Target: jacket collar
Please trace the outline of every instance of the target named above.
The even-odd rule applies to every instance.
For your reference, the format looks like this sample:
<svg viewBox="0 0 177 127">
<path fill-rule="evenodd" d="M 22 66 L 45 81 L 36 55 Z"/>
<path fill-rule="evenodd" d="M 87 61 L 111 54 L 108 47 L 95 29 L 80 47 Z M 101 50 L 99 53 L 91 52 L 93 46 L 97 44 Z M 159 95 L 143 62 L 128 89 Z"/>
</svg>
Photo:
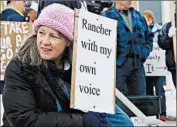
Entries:
<svg viewBox="0 0 177 127">
<path fill-rule="evenodd" d="M 121 16 L 119 10 L 114 6 L 112 6 L 112 9 L 116 11 L 115 15 L 117 18 L 118 22 L 119 22 L 123 24 L 125 24 L 123 25 L 127 27 L 125 22 Z M 132 12 L 134 12 L 134 8 L 132 7 L 128 10 L 131 12 L 132 20 L 132 27 L 134 28 L 136 24 L 136 14 Z"/>
<path fill-rule="evenodd" d="M 16 9 L 12 7 L 8 7 L 7 9 L 10 9 L 15 11 L 20 15 L 23 17 L 24 17 L 24 14 L 17 9 Z"/>
</svg>

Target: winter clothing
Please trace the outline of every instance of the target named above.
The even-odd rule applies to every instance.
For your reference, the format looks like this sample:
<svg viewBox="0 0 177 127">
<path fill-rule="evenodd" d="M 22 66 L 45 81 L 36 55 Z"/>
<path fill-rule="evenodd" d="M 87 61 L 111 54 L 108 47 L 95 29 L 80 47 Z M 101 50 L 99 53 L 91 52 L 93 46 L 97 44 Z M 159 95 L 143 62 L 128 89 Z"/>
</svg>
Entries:
<svg viewBox="0 0 177 127">
<path fill-rule="evenodd" d="M 37 28 L 42 25 L 47 26 L 56 30 L 61 33 L 65 36 L 72 42 L 73 40 L 74 21 L 74 11 L 68 7 L 65 6 L 60 4 L 53 4 L 49 6 L 48 6 L 44 9 L 41 12 L 41 13 L 37 19 L 37 20 L 34 21 L 33 26 L 34 30 L 37 31 Z"/>
<path fill-rule="evenodd" d="M 165 81 L 165 77 L 163 76 L 147 76 L 146 79 L 146 84 L 147 88 L 146 86 L 147 90 L 146 88 L 147 95 L 154 95 L 154 91 L 153 87 L 155 86 L 155 95 L 160 96 L 162 97 L 161 102 L 161 115 L 167 116 L 166 115 L 166 100 L 164 87 Z M 156 46 L 157 48 L 158 44 L 158 36 L 160 31 L 162 27 L 163 26 L 160 26 L 156 23 L 154 23 L 149 26 L 152 31 L 154 34 L 153 42 L 154 46 Z"/>
<path fill-rule="evenodd" d="M 29 65 L 29 62 L 21 63 L 18 58 L 14 58 L 8 65 L 6 69 L 5 78 L 5 86 L 3 92 L 3 102 L 5 110 L 5 114 L 11 126 L 12 127 L 109 127 L 110 124 L 113 125 L 133 126 L 132 122 L 124 112 L 116 106 L 116 115 L 108 114 L 103 114 L 91 112 L 87 113 L 83 113 L 80 111 L 72 109 L 69 109 L 69 104 L 68 106 L 60 103 L 59 104 L 61 108 L 58 111 L 58 106 L 57 102 L 68 101 L 66 98 L 62 97 L 62 100 L 59 96 L 64 96 L 58 88 L 62 86 L 64 91 L 65 96 L 67 97 L 66 93 L 69 92 L 68 87 L 68 83 L 61 79 L 61 75 L 66 75 L 55 67 L 56 66 L 51 62 L 49 62 L 49 69 L 40 66 L 40 68 Z M 60 91 L 58 94 L 60 95 L 57 95 L 56 91 Z M 109 121 L 109 125 L 107 125 L 107 121 Z"/>
<path fill-rule="evenodd" d="M 0 94 L 2 94 L 3 87 L 4 85 L 4 81 L 0 80 Z"/>
<path fill-rule="evenodd" d="M 22 63 L 15 57 L 9 64 L 6 69 L 5 78 L 5 86 L 3 90 L 3 102 L 5 110 L 5 113 L 12 127 L 55 127 L 59 126 L 66 127 L 71 127 L 75 126 L 79 127 L 83 127 L 83 119 L 81 114 L 79 111 L 73 110 L 71 114 L 63 113 L 57 113 L 57 109 L 56 100 L 59 99 L 53 89 L 52 83 L 58 90 L 57 86 L 64 86 L 66 83 L 61 79 L 57 69 L 54 67 L 53 63 L 51 68 L 44 71 L 39 70 L 35 67 L 32 67 L 27 64 Z M 69 112 L 69 105 L 66 107 L 62 107 L 65 112 Z M 52 75 L 47 73 L 53 71 Z M 49 79 L 45 79 L 48 75 Z M 51 79 L 52 76 L 56 78 Z M 66 100 L 62 100 L 62 97 L 61 101 L 68 101 Z"/>
<path fill-rule="evenodd" d="M 11 21 L 22 22 L 26 22 L 25 17 L 25 16 L 18 11 L 12 8 L 7 8 L 5 9 L 4 9 L 0 15 L 0 21 Z M 9 123 L 6 118 L 4 113 L 3 115 L 3 119 L 2 117 L 3 123 L 2 127 L 10 127 Z M 4 85 L 4 81 L 0 81 L 0 94 L 2 94 Z M 10 0 L 6 2 L 9 3 L 10 3 L 10 1 Z"/>
<path fill-rule="evenodd" d="M 19 60 L 16 56 L 8 65 L 6 69 L 5 76 L 5 86 L 3 92 L 3 100 L 5 115 L 7 117 L 8 121 L 12 127 L 107 127 L 107 118 L 111 124 L 118 125 L 122 124 L 125 126 L 133 126 L 131 121 L 126 114 L 117 107 L 116 108 L 116 114 L 112 115 L 112 114 L 105 115 L 100 113 L 92 113 L 94 112 L 84 113 L 78 110 L 70 109 L 69 106 L 70 80 L 71 70 L 64 71 L 57 68 L 56 64 L 51 61 L 43 61 L 41 65 L 30 65 L 31 59 L 26 56 L 23 60 Z M 70 40 L 74 39 L 70 33 L 74 34 L 72 29 L 68 28 L 70 24 L 73 29 L 72 21 L 66 23 L 61 19 L 69 20 L 65 16 L 69 17 L 74 14 L 70 11 L 65 10 L 72 10 L 62 5 L 57 4 L 53 4 L 45 8 L 41 13 L 38 20 L 33 24 L 35 29 L 41 25 L 48 26 L 55 29 L 59 32 L 66 36 Z M 45 18 L 43 20 L 52 20 L 51 24 L 47 21 L 46 22 L 41 20 L 44 16 Z M 54 17 L 50 16 L 57 12 L 61 14 Z M 64 55 L 60 62 L 66 62 L 63 60 Z M 60 11 L 64 12 L 63 16 Z M 34 40 L 35 42 L 30 44 L 35 44 L 36 40 Z M 48 13 L 49 10 L 53 13 Z M 55 21 L 59 22 L 57 25 Z M 67 31 L 67 29 L 71 31 Z M 118 120 L 114 120 L 118 118 Z M 37 37 L 33 36 L 31 37 Z"/>
<path fill-rule="evenodd" d="M 12 21 L 25 22 L 26 20 L 25 21 L 25 16 L 19 13 L 19 12 L 12 8 L 8 8 L 4 10 L 3 10 L 1 14 L 0 15 L 0 21 Z"/>
<path fill-rule="evenodd" d="M 54 3 L 58 3 L 66 6 L 72 8 L 70 9 L 79 8 L 77 9 L 81 8 L 81 4 L 79 0 L 73 1 L 69 1 L 65 0 L 67 1 L 63 0 L 64 1 L 58 0 L 40 0 L 38 6 L 38 16 L 40 14 L 43 8 L 49 5 Z"/>
<path fill-rule="evenodd" d="M 153 44 L 152 43 L 153 35 L 146 22 L 143 16 L 137 11 L 132 8 L 129 9 L 127 13 L 123 13 L 124 11 L 116 9 L 116 8 L 114 5 L 102 14 L 104 16 L 113 19 L 118 20 L 117 25 L 117 63 L 116 61 L 117 65 L 116 87 L 122 92 L 124 92 L 128 87 L 128 93 L 124 94 L 131 95 L 145 95 L 146 93 L 146 88 L 145 75 L 144 68 L 143 64 L 148 56 L 152 49 Z M 124 86 L 127 84 L 127 87 Z"/>
<path fill-rule="evenodd" d="M 131 32 L 129 28 L 126 26 L 125 22 L 121 16 L 119 11 L 114 7 L 116 6 L 113 6 L 110 8 L 102 14 L 104 16 L 113 19 L 118 20 L 117 41 L 117 66 L 122 66 L 128 57 L 129 54 L 131 49 L 132 49 L 136 59 L 136 68 L 138 68 L 142 66 L 152 49 L 153 44 L 152 43 L 153 35 L 151 31 L 148 27 L 146 22 L 143 16 L 137 11 L 132 8 L 131 7 L 130 11 L 132 15 L 132 26 L 133 32 Z"/>
<path fill-rule="evenodd" d="M 160 47 L 161 48 L 165 50 L 166 50 L 166 64 L 169 71 L 176 69 L 174 58 L 173 43 L 172 38 L 168 37 L 168 33 L 171 26 L 171 22 L 165 24 L 164 25 L 161 30 L 158 37 L 158 43 Z"/>
<path fill-rule="evenodd" d="M 61 104 L 62 111 L 58 113 L 57 105 L 56 100 L 63 101 L 69 101 L 67 100 L 63 100 L 58 98 L 53 88 L 57 90 L 62 86 L 67 91 L 68 84 L 60 78 L 61 74 L 54 64 L 49 62 L 49 67 L 48 69 L 41 66 L 41 68 L 33 67 L 25 63 L 21 63 L 18 58 L 14 58 L 9 64 L 6 69 L 5 81 L 5 85 L 3 93 L 3 102 L 7 119 L 9 119 L 10 125 L 13 127 L 61 127 L 59 126 L 66 127 L 83 127 L 83 122 L 85 125 L 84 127 L 102 127 L 101 124 L 104 124 L 104 120 L 105 116 L 99 115 L 100 116 L 93 114 L 91 118 L 89 114 L 85 114 L 80 111 L 72 109 L 69 109 L 69 105 L 64 108 Z M 97 124 L 95 125 L 87 120 L 95 121 Z M 58 94 L 63 96 L 61 92 Z M 89 119 L 84 117 L 88 116 Z M 91 126 L 85 126 L 89 124 Z"/>
<path fill-rule="evenodd" d="M 93 123 L 96 127 L 97 126 L 100 127 L 100 123 L 102 127 L 106 127 L 107 121 L 105 121 L 106 115 L 105 116 L 101 116 L 100 118 L 100 113 L 91 112 L 87 112 L 89 113 L 83 115 L 83 120 L 84 124 L 83 122 L 84 126 L 86 126 L 91 127 Z M 93 119 L 94 118 L 96 119 Z M 88 122 L 89 121 L 91 122 Z"/>
<path fill-rule="evenodd" d="M 169 22 L 165 24 L 164 25 L 161 30 L 158 37 L 158 41 L 159 47 L 167 51 L 166 52 L 165 54 L 166 56 L 166 65 L 169 71 L 171 72 L 174 85 L 176 86 L 176 66 L 174 58 L 173 42 L 172 37 L 170 37 L 168 36 L 169 30 L 171 26 L 171 22 Z"/>
</svg>

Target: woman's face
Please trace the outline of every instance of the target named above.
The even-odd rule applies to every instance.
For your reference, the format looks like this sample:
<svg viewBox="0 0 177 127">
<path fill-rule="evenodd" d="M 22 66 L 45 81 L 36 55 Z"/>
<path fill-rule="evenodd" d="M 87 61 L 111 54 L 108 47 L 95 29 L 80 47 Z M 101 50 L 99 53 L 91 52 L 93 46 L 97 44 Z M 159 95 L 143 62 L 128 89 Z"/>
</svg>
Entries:
<svg viewBox="0 0 177 127">
<path fill-rule="evenodd" d="M 37 36 L 37 45 L 39 52 L 40 55 L 42 59 L 47 60 L 51 60 L 55 61 L 60 60 L 61 57 L 65 48 L 66 48 L 68 44 L 66 43 L 68 42 L 66 38 L 54 29 L 51 28 L 46 26 L 42 26 L 38 29 Z"/>
<path fill-rule="evenodd" d="M 144 16 L 144 17 L 148 25 L 151 25 L 153 22 L 153 20 L 149 17 L 145 15 Z"/>
</svg>

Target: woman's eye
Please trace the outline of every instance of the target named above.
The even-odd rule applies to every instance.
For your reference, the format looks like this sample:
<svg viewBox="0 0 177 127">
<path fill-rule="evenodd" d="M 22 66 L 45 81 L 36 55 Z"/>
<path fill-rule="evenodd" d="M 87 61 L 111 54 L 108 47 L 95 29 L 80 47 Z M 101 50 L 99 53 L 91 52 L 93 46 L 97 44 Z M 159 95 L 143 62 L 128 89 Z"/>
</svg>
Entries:
<svg viewBox="0 0 177 127">
<path fill-rule="evenodd" d="M 57 36 L 53 35 L 50 36 L 56 39 L 61 39 Z"/>
<path fill-rule="evenodd" d="M 45 33 L 41 31 L 39 31 L 39 34 L 44 35 L 45 35 Z"/>
</svg>

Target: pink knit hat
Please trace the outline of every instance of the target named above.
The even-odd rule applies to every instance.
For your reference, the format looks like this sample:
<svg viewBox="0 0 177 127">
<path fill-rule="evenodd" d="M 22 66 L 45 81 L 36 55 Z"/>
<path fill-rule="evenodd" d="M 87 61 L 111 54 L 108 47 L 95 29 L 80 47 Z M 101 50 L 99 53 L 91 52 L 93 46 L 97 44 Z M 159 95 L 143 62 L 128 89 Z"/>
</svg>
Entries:
<svg viewBox="0 0 177 127">
<path fill-rule="evenodd" d="M 68 7 L 65 6 L 60 4 L 53 4 L 49 5 L 42 10 L 38 18 L 34 22 L 33 24 L 33 28 L 36 32 L 39 26 L 47 26 L 56 30 L 62 34 L 66 37 L 71 41 L 73 41 L 74 22 L 74 11 Z"/>
</svg>

